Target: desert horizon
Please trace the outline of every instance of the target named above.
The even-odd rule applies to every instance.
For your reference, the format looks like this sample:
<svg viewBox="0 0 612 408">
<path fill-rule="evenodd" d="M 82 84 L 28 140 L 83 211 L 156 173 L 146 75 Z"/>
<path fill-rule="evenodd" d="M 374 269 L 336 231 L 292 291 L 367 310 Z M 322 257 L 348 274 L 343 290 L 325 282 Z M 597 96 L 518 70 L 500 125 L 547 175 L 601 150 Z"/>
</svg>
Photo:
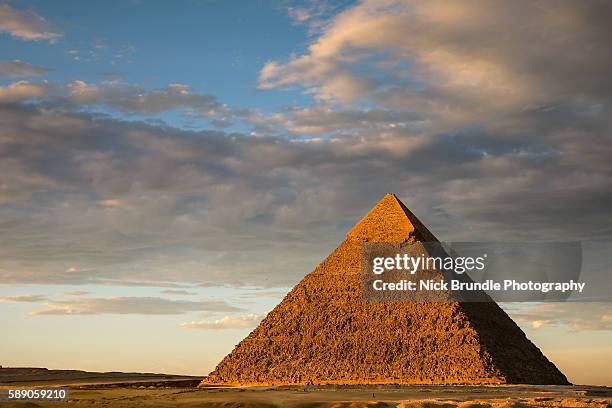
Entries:
<svg viewBox="0 0 612 408">
<path fill-rule="evenodd" d="M 84 405 L 90 406 L 135 407 L 173 406 L 182 407 L 248 407 L 252 408 L 273 407 L 330 407 L 345 406 L 354 408 L 375 406 L 400 408 L 415 407 L 533 407 L 555 406 L 580 407 L 609 407 L 612 395 L 612 389 L 608 387 L 582 386 L 492 385 L 487 386 L 465 385 L 346 385 L 258 387 L 195 387 L 202 379 L 159 374 L 153 376 L 149 374 L 127 375 L 123 373 L 108 375 L 81 372 L 75 373 L 42 373 L 40 368 L 34 375 L 31 369 L 25 370 L 19 375 L 11 374 L 9 378 L 22 380 L 7 382 L 2 368 L 0 372 L 0 392 L 10 389 L 33 390 L 52 386 L 56 389 L 68 389 L 69 402 L 56 401 L 52 402 L 46 401 L 29 402 L 27 407 L 64 406 Z M 7 402 L 1 393 L 0 400 L 4 406 L 27 406 L 20 402 Z"/>
</svg>

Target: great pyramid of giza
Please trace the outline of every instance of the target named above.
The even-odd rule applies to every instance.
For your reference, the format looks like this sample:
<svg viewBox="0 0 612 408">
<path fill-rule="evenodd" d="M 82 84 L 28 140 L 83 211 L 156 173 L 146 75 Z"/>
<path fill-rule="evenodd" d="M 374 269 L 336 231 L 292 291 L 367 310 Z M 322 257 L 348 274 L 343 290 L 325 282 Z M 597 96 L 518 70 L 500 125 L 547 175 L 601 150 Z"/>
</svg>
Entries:
<svg viewBox="0 0 612 408">
<path fill-rule="evenodd" d="M 201 384 L 240 386 L 310 384 L 569 384 L 566 378 L 525 335 L 509 316 L 496 303 L 428 302 L 366 302 L 361 295 L 360 263 L 363 242 L 433 242 L 438 240 L 393 194 L 388 194 L 348 232 L 345 240 L 312 272 L 303 278 L 251 333 L 226 356 Z"/>
</svg>

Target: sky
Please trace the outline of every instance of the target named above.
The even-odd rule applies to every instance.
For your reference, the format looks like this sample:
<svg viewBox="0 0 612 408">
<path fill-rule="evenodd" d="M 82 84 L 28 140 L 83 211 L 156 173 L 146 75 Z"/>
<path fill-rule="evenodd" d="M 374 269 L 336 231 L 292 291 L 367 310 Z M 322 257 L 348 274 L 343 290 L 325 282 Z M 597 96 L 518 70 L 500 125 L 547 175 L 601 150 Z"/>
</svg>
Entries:
<svg viewBox="0 0 612 408">
<path fill-rule="evenodd" d="M 394 192 L 440 239 L 457 241 L 580 240 L 592 251 L 585 262 L 608 273 L 612 230 L 611 64 L 612 4 L 605 1 L 361 1 L 184 1 L 179 4 L 159 1 L 12 1 L 0 3 L 0 313 L 4 332 L 0 339 L 0 365 L 206 375 L 276 304 L 342 240 L 347 230 L 387 192 Z M 609 303 L 503 305 L 528 336 L 573 382 L 612 385 L 612 308 Z"/>
</svg>

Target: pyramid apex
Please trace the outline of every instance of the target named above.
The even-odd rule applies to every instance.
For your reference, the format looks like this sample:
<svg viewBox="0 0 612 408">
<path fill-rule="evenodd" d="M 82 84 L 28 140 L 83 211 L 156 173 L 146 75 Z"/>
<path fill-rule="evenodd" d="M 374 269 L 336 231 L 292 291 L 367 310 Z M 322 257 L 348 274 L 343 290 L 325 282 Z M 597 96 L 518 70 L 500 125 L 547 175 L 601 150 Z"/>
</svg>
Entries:
<svg viewBox="0 0 612 408">
<path fill-rule="evenodd" d="M 394 193 L 387 193 L 382 198 L 347 234 L 347 237 L 364 241 L 375 242 L 401 242 L 415 238 L 414 239 L 425 242 L 438 241 L 435 237 L 407 207 L 403 203 Z"/>
</svg>

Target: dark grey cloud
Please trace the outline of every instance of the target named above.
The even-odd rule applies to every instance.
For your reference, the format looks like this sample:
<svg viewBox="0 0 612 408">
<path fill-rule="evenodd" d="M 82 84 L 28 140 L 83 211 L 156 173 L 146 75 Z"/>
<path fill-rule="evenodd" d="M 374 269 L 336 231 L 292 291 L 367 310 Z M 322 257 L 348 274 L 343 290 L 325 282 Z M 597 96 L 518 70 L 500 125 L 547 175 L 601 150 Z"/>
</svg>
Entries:
<svg viewBox="0 0 612 408">
<path fill-rule="evenodd" d="M 363 2 L 339 14 L 324 27 L 305 53 L 284 63 L 272 62 L 262 70 L 261 85 L 267 88 L 297 87 L 318 97 L 316 104 L 263 114 L 255 109 L 235 110 L 204 94 L 193 94 L 181 84 L 151 91 L 136 85 L 109 82 L 90 84 L 75 81 L 59 91 L 44 83 L 17 82 L 0 89 L 0 280 L 5 283 L 52 283 L 150 285 L 183 289 L 195 284 L 288 287 L 313 268 L 343 236 L 347 229 L 386 192 L 394 192 L 443 240 L 610 240 L 612 234 L 611 112 L 609 35 L 610 7 L 604 2 L 507 3 L 487 2 Z M 201 115 L 212 114 L 219 129 L 237 121 L 253 133 L 213 130 L 191 131 L 157 123 L 130 122 L 79 110 L 83 105 L 94 111 L 97 106 L 144 115 L 175 109 L 192 109 Z"/>
<path fill-rule="evenodd" d="M 595 219 L 604 220 L 611 206 L 608 189 L 595 187 L 611 176 L 608 166 L 611 88 L 607 70 L 612 63 L 608 42 L 612 12 L 609 2 L 522 2 L 472 1 L 462 2 L 364 1 L 334 17 L 303 55 L 293 56 L 285 63 L 272 61 L 261 70 L 260 85 L 264 89 L 294 87 L 314 94 L 323 102 L 318 106 L 256 118 L 261 127 L 268 124 L 316 136 L 323 134 L 342 140 L 352 137 L 381 148 L 386 147 L 407 158 L 399 167 L 412 172 L 411 193 L 437 207 L 424 210 L 441 216 L 453 214 L 461 228 L 518 238 L 541 236 L 536 226 L 544 220 L 567 218 L 575 237 L 609 236 L 610 222 L 597 225 Z M 554 235 L 552 222 L 546 236 Z M 365 103 L 369 109 L 355 109 Z M 449 219 L 438 218 L 448 226 Z"/>
<path fill-rule="evenodd" d="M 101 105 L 129 113 L 142 114 L 155 114 L 181 108 L 194 110 L 199 116 L 211 116 L 224 108 L 213 95 L 195 94 L 189 91 L 189 86 L 182 84 L 171 84 L 164 88 L 148 91 L 139 85 L 127 84 L 113 81 L 100 84 L 90 84 L 77 80 L 71 82 L 66 85 L 69 100 L 80 105 Z"/>
<path fill-rule="evenodd" d="M 181 111 L 194 118 L 209 118 L 216 123 L 225 119 L 230 120 L 231 111 L 211 95 L 190 92 L 189 86 L 181 84 L 170 84 L 163 88 L 148 90 L 137 84 L 130 84 L 115 80 L 103 81 L 99 83 L 88 83 L 78 80 L 71 81 L 62 86 L 52 82 L 44 81 L 35 82 L 22 80 L 0 87 L 0 103 L 9 104 L 32 100 L 47 104 L 54 107 L 62 107 L 69 110 L 77 110 L 84 107 L 103 108 L 130 115 L 145 115 L 153 116 L 162 113 L 175 110 Z M 38 72 L 44 72 L 42 67 L 35 67 L 16 61 L 0 61 L 0 78 L 14 76 L 31 76 Z"/>
<path fill-rule="evenodd" d="M 350 136 L 315 140 L 272 137 L 256 137 L 213 131 L 193 132 L 135 122 L 124 122 L 102 116 L 14 104 L 0 109 L 0 123 L 3 127 L 0 161 L 2 188 L 0 192 L 0 274 L 4 283 L 107 284 L 177 286 L 194 284 L 288 286 L 309 270 L 341 239 L 346 229 L 387 191 L 394 191 L 443 239 L 565 239 L 609 237 L 609 184 L 604 182 L 610 170 L 605 147 L 591 148 L 556 134 L 533 141 L 531 136 L 498 139 L 476 128 L 451 135 L 408 134 L 397 130 L 370 137 Z M 596 140 L 601 136 L 578 129 L 584 142 Z"/>
<path fill-rule="evenodd" d="M 120 72 L 110 71 L 106 71 L 104 72 L 100 72 L 96 75 L 106 78 L 110 80 L 122 80 L 126 78 L 127 74 Z"/>
</svg>

